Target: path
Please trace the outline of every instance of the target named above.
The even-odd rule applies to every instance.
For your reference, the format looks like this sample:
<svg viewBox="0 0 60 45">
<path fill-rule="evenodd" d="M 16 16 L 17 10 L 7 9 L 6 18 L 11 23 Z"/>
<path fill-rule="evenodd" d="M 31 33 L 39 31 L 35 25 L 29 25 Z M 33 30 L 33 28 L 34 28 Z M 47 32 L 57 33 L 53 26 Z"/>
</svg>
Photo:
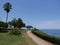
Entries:
<svg viewBox="0 0 60 45">
<path fill-rule="evenodd" d="M 35 35 L 30 31 L 27 31 L 28 36 L 31 38 L 33 39 L 31 40 L 33 40 L 39 45 L 53 45 L 53 44 L 40 38 Z"/>
</svg>

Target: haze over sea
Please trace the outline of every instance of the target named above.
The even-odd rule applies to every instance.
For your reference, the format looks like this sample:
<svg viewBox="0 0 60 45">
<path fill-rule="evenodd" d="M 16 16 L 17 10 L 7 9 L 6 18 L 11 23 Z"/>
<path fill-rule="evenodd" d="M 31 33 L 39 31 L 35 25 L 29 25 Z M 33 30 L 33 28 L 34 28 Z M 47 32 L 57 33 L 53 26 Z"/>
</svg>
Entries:
<svg viewBox="0 0 60 45">
<path fill-rule="evenodd" d="M 60 29 L 43 29 L 41 30 L 49 35 L 54 36 L 55 36 L 60 38 Z"/>
</svg>

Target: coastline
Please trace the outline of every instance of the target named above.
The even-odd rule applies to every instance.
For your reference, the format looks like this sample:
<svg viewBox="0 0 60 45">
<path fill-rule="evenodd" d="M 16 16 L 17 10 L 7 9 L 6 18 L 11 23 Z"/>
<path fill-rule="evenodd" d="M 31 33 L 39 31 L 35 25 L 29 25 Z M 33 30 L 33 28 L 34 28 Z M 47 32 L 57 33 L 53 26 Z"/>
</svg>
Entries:
<svg viewBox="0 0 60 45">
<path fill-rule="evenodd" d="M 56 36 L 51 36 L 37 29 L 33 30 L 32 29 L 32 33 L 43 39 L 55 44 L 60 45 L 60 38 L 54 37 Z"/>
</svg>

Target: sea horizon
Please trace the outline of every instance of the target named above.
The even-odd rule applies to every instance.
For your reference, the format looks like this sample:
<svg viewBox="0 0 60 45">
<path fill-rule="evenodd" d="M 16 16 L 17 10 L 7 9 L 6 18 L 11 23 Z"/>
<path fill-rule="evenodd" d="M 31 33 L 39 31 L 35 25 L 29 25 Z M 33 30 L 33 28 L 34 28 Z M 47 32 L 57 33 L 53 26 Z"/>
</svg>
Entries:
<svg viewBox="0 0 60 45">
<path fill-rule="evenodd" d="M 47 34 L 51 36 L 54 36 L 60 38 L 60 29 L 43 29 L 40 31 L 42 31 Z"/>
</svg>

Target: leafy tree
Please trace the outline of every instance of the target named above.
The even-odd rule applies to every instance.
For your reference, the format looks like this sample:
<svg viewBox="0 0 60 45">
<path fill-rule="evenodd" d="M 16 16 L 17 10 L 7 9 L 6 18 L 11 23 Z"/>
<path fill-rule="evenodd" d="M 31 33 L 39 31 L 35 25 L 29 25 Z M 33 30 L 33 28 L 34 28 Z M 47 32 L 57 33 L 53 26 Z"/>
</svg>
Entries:
<svg viewBox="0 0 60 45">
<path fill-rule="evenodd" d="M 9 20 L 8 24 L 12 26 L 12 24 Z"/>
<path fill-rule="evenodd" d="M 32 27 L 33 29 L 33 27 L 29 25 L 25 27 L 29 30 L 31 30 Z"/>
<path fill-rule="evenodd" d="M 25 25 L 22 20 L 21 18 L 18 18 L 17 22 L 17 26 L 18 28 L 25 27 Z"/>
<path fill-rule="evenodd" d="M 12 5 L 8 2 L 6 2 L 3 7 L 6 12 L 7 12 L 6 23 L 7 23 L 8 18 L 8 14 L 10 11 L 11 8 L 12 10 Z"/>
<path fill-rule="evenodd" d="M 7 23 L 11 25 L 11 22 L 10 21 Z"/>
<path fill-rule="evenodd" d="M 7 23 L 6 23 L 2 21 L 0 21 L 0 28 L 7 28 L 8 27 Z"/>
<path fill-rule="evenodd" d="M 17 19 L 15 17 L 10 23 L 10 25 L 14 25 L 12 26 L 17 27 Z"/>
<path fill-rule="evenodd" d="M 4 27 L 4 22 L 0 21 L 0 27 Z"/>
<path fill-rule="evenodd" d="M 10 26 L 12 23 L 13 26 L 18 28 L 25 27 L 25 25 L 20 17 L 19 19 L 18 17 L 18 21 L 15 17 L 10 23 Z"/>
<path fill-rule="evenodd" d="M 4 28 L 7 28 L 8 27 L 8 23 L 4 23 Z"/>
</svg>

